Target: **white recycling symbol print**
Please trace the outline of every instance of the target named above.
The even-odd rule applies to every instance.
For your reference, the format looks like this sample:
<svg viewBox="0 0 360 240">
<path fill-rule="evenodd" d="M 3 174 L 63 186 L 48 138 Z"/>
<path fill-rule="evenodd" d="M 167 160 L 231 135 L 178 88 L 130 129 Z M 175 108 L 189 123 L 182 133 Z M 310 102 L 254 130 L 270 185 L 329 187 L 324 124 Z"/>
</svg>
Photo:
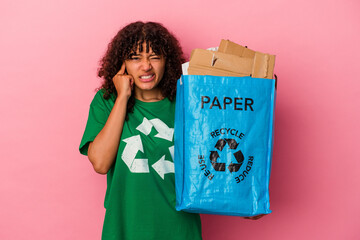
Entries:
<svg viewBox="0 0 360 240">
<path fill-rule="evenodd" d="M 123 140 L 126 144 L 122 154 L 122 159 L 128 167 L 131 172 L 136 173 L 149 173 L 148 159 L 139 159 L 135 158 L 138 151 L 144 152 L 144 151 L 140 135 L 136 135 L 131 137 L 130 137 Z M 153 126 L 158 133 L 155 137 L 164 139 L 171 142 L 173 138 L 174 130 L 173 128 L 169 128 L 166 124 L 159 119 L 155 119 L 149 120 L 144 117 L 142 122 L 136 129 L 146 135 L 146 136 L 150 134 Z M 174 173 L 174 163 L 171 161 L 165 159 L 165 154 L 160 159 L 151 166 L 159 175 L 163 180 L 166 173 Z M 174 158 L 174 146 L 170 146 L 169 151 L 173 160 Z"/>
</svg>

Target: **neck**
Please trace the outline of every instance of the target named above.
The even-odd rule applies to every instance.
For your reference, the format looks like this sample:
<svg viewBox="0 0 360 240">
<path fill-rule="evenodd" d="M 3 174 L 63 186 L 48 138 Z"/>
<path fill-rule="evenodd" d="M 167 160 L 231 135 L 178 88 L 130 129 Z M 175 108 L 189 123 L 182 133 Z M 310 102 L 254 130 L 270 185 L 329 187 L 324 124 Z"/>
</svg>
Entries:
<svg viewBox="0 0 360 240">
<path fill-rule="evenodd" d="M 159 89 L 145 90 L 140 90 L 139 92 L 139 89 L 135 89 L 135 98 L 141 101 L 146 102 L 155 102 L 160 101 L 164 98 Z"/>
</svg>

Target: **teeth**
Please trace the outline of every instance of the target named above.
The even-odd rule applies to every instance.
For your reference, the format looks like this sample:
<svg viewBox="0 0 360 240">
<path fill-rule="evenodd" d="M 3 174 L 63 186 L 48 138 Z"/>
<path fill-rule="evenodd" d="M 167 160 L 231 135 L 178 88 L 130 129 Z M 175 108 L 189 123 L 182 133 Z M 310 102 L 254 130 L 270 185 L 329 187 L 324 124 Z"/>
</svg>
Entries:
<svg viewBox="0 0 360 240">
<path fill-rule="evenodd" d="M 149 75 L 147 76 L 141 76 L 141 79 L 149 79 L 154 75 Z"/>
</svg>

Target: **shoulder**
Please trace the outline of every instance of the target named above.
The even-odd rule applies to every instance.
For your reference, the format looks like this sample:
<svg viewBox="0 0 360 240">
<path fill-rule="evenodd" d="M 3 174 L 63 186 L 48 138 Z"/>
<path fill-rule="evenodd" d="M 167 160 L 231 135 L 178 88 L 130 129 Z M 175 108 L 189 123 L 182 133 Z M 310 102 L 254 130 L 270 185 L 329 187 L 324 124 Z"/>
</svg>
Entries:
<svg viewBox="0 0 360 240">
<path fill-rule="evenodd" d="M 90 109 L 91 109 L 94 111 L 98 111 L 105 112 L 109 114 L 114 105 L 116 97 L 114 94 L 110 95 L 108 99 L 104 97 L 105 91 L 104 89 L 99 89 L 96 93 L 90 105 Z"/>
<path fill-rule="evenodd" d="M 113 94 L 109 94 L 111 95 L 107 98 L 104 97 L 104 95 L 106 92 L 106 91 L 103 87 L 96 92 L 96 93 L 91 103 L 93 106 L 93 104 L 97 104 L 101 103 L 103 104 L 110 103 L 114 103 L 116 98 L 117 97 Z"/>
</svg>

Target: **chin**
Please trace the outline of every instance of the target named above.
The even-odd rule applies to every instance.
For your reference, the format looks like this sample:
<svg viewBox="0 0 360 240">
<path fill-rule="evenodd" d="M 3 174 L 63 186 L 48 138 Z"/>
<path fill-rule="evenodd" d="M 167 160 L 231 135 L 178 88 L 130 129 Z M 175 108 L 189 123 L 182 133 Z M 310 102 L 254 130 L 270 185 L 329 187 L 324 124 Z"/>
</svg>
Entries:
<svg viewBox="0 0 360 240">
<path fill-rule="evenodd" d="M 157 86 L 154 84 L 140 84 L 136 87 L 140 90 L 152 90 L 156 88 Z"/>
</svg>

